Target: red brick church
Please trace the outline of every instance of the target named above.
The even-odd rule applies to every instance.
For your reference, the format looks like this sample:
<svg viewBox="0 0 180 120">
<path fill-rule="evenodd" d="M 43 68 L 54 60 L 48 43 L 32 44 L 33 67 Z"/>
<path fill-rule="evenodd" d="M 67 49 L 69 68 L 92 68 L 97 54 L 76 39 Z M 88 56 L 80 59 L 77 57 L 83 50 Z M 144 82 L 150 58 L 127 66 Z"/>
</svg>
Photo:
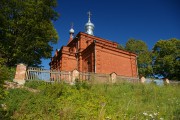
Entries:
<svg viewBox="0 0 180 120">
<path fill-rule="evenodd" d="M 60 50 L 56 50 L 54 57 L 52 57 L 50 64 L 49 62 L 50 68 L 51 70 L 70 71 L 76 69 L 81 72 L 92 72 L 97 73 L 110 74 L 114 72 L 118 75 L 132 77 L 136 77 L 138 76 L 137 63 L 137 55 L 134 53 L 123 50 L 116 48 L 118 47 L 118 43 L 114 42 L 98 37 L 94 36 L 93 32 L 94 30 L 94 25 L 95 24 L 91 23 L 90 16 L 90 12 L 89 15 L 88 21 L 85 25 L 85 32 L 79 32 L 74 38 L 74 31 L 72 27 L 69 32 L 70 34 L 70 38 L 68 42 L 67 46 L 62 46 Z"/>
</svg>

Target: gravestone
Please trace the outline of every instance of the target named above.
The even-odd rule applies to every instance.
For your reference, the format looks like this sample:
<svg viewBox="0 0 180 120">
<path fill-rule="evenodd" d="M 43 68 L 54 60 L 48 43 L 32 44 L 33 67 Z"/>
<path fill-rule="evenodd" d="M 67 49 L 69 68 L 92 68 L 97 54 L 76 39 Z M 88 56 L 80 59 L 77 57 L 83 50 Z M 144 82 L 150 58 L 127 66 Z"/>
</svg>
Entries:
<svg viewBox="0 0 180 120">
<path fill-rule="evenodd" d="M 70 82 L 75 83 L 75 80 L 78 79 L 79 79 L 79 71 L 77 71 L 76 69 L 72 71 L 72 81 Z"/>
<path fill-rule="evenodd" d="M 116 81 L 117 74 L 114 72 L 110 74 L 112 84 L 113 83 L 117 82 Z"/>
<path fill-rule="evenodd" d="M 164 85 L 166 85 L 170 83 L 168 78 L 163 78 Z"/>
<path fill-rule="evenodd" d="M 144 76 L 141 76 L 140 81 L 141 83 L 145 83 L 146 80 Z"/>
</svg>

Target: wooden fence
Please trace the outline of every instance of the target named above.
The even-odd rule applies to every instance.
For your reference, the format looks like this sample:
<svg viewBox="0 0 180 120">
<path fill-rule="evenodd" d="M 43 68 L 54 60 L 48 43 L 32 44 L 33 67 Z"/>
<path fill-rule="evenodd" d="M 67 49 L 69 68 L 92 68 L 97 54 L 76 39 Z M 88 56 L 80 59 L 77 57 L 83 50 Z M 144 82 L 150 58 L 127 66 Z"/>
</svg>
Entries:
<svg viewBox="0 0 180 120">
<path fill-rule="evenodd" d="M 39 68 L 29 67 L 26 72 L 26 80 L 37 80 L 50 81 L 54 81 L 58 82 L 63 81 L 70 83 L 68 82 L 75 82 L 75 79 L 91 81 L 92 82 L 100 83 L 117 82 L 121 82 L 125 81 L 132 82 L 138 82 L 139 80 L 138 78 L 134 78 L 130 77 L 119 76 L 114 73 L 115 74 L 115 78 L 112 78 L 112 74 L 99 74 L 88 72 L 79 72 L 76 70 L 70 71 L 66 71 L 48 70 Z"/>
<path fill-rule="evenodd" d="M 57 81 L 66 80 L 70 80 L 71 72 L 63 71 L 52 70 L 40 69 L 42 68 L 29 67 L 26 72 L 26 78 L 24 79 L 29 80 L 36 80 L 51 81 Z"/>
<path fill-rule="evenodd" d="M 63 81 L 72 83 L 75 82 L 75 79 L 83 80 L 87 80 L 92 82 L 105 83 L 109 82 L 112 83 L 117 83 L 126 81 L 127 82 L 131 82 L 135 83 L 140 82 L 138 78 L 122 76 L 117 75 L 116 73 L 106 74 L 99 74 L 88 72 L 79 72 L 76 70 L 70 71 L 66 71 L 48 70 L 39 68 L 29 67 L 27 68 L 25 64 L 21 63 L 20 63 L 18 64 L 17 64 L 15 76 L 13 80 L 13 81 L 18 83 L 19 84 L 24 84 L 26 80 L 41 80 L 49 82 L 50 81 L 59 81 L 57 82 Z M 145 82 L 146 83 L 153 82 L 155 82 L 159 84 L 164 84 L 162 80 L 152 80 L 147 78 L 145 79 L 144 77 Z M 175 81 L 169 80 L 170 84 L 180 84 L 180 82 L 179 81 Z M 140 81 L 143 83 L 144 83 L 144 82 Z"/>
</svg>

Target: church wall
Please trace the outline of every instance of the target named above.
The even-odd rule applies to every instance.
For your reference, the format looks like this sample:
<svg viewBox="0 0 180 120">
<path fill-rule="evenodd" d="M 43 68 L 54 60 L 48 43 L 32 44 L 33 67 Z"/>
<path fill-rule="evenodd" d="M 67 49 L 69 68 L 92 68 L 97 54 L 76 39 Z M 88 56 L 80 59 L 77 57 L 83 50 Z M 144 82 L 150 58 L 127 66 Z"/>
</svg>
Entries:
<svg viewBox="0 0 180 120">
<path fill-rule="evenodd" d="M 51 71 L 52 70 L 59 70 L 60 64 L 59 65 L 60 58 L 59 58 L 56 56 L 55 55 L 51 61 L 50 66 Z"/>
<path fill-rule="evenodd" d="M 82 67 L 82 71 L 85 72 L 94 72 L 94 46 L 89 46 L 84 52 L 83 50 L 82 57 L 82 63 L 83 61 Z"/>
<path fill-rule="evenodd" d="M 97 46 L 96 47 L 96 72 L 99 73 L 104 73 L 109 74 L 113 72 L 114 72 L 119 75 L 126 76 L 137 77 L 136 59 L 135 56 L 131 56 L 124 54 L 113 51 Z"/>
<path fill-rule="evenodd" d="M 82 51 L 88 47 L 93 41 L 93 39 L 89 37 L 82 35 L 81 34 L 79 41 L 80 46 L 79 44 L 80 51 Z"/>
<path fill-rule="evenodd" d="M 79 33 L 79 35 L 66 46 L 63 46 L 61 50 L 53 58 L 50 64 L 51 65 L 51 69 L 54 69 L 62 71 L 71 71 L 75 69 L 76 69 L 81 72 L 92 72 L 109 74 L 113 72 L 114 72 L 119 75 L 133 77 L 137 77 L 136 55 L 136 54 L 126 51 L 117 49 L 117 43 L 105 40 L 94 36 L 88 35 L 84 33 Z M 76 59 L 76 55 L 78 55 L 78 60 Z M 93 41 L 96 40 L 96 42 Z"/>
<path fill-rule="evenodd" d="M 64 55 L 66 54 L 62 55 L 62 62 L 61 71 L 71 71 L 75 69 L 77 69 L 77 61 L 75 57 L 74 56 Z"/>
</svg>

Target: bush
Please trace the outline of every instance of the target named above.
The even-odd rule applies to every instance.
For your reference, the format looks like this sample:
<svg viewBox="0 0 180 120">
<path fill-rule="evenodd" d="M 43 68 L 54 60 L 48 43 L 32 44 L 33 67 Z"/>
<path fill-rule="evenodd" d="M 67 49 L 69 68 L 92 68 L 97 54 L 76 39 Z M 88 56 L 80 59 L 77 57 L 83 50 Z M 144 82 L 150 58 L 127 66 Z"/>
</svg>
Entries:
<svg viewBox="0 0 180 120">
<path fill-rule="evenodd" d="M 81 81 L 78 79 L 75 80 L 75 86 L 77 90 L 78 88 L 78 90 L 82 88 L 83 89 L 90 89 L 92 84 L 88 83 L 89 82 L 82 80 L 84 81 Z"/>
<path fill-rule="evenodd" d="M 4 61 L 1 57 L 0 60 L 0 98 L 1 100 L 4 96 L 4 91 L 3 87 L 4 81 L 8 79 L 8 69 L 3 65 L 4 63 Z"/>
<path fill-rule="evenodd" d="M 0 98 L 1 100 L 4 96 L 4 86 L 3 88 L 4 81 L 13 81 L 15 70 L 14 68 L 9 68 L 1 64 L 0 65 Z"/>
<path fill-rule="evenodd" d="M 4 85 L 3 87 L 5 79 L 7 81 L 12 81 L 14 77 L 15 69 L 13 68 L 9 68 L 4 65 L 5 62 L 4 59 L 0 58 L 0 118 L 4 120 L 7 120 L 5 119 L 9 120 L 11 115 L 7 115 L 7 111 L 5 110 L 6 106 L 6 104 L 4 104 L 2 100 L 6 97 L 8 92 L 4 90 Z"/>
<path fill-rule="evenodd" d="M 47 84 L 46 82 L 38 80 L 30 80 L 25 82 L 25 86 L 30 88 L 37 89 L 41 89 L 38 87 L 42 87 Z"/>
</svg>

